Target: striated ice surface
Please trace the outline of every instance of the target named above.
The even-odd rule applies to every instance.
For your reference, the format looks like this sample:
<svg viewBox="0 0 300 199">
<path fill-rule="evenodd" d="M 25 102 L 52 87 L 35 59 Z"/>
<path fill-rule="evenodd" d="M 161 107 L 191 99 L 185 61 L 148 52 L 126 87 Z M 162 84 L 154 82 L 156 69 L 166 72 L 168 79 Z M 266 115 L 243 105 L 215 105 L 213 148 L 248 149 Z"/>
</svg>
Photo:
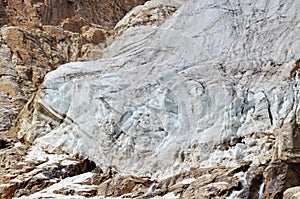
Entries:
<svg viewBox="0 0 300 199">
<path fill-rule="evenodd" d="M 87 156 L 101 165 L 106 166 L 112 165 L 122 172 L 164 177 L 196 165 L 208 166 L 219 164 L 232 165 L 241 160 L 260 161 L 257 156 L 277 157 L 284 158 L 284 149 L 297 147 L 292 141 L 284 141 L 292 132 L 292 127 L 297 121 L 299 90 L 298 82 L 297 61 L 300 57 L 300 1 L 286 0 L 229 1 L 225 0 L 189 0 L 160 27 L 148 27 L 130 28 L 105 51 L 103 59 L 91 62 L 67 64 L 48 74 L 43 85 L 33 102 L 35 108 L 31 118 L 21 118 L 19 136 L 52 152 L 66 152 L 76 155 Z M 261 149 L 270 139 L 271 146 L 265 150 Z M 252 134 L 262 135 L 257 137 Z"/>
</svg>

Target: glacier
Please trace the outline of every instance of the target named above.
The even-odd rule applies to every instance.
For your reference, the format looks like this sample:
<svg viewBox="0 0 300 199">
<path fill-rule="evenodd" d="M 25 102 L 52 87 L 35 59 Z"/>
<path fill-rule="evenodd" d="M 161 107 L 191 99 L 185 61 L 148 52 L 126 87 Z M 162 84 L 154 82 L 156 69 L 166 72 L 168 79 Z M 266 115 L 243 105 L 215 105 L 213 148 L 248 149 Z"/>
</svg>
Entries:
<svg viewBox="0 0 300 199">
<path fill-rule="evenodd" d="M 129 28 L 106 49 L 102 58 L 96 61 L 68 63 L 48 74 L 38 92 L 21 114 L 17 122 L 18 137 L 27 143 L 36 145 L 51 153 L 67 153 L 77 156 L 88 157 L 101 166 L 112 166 L 121 172 L 163 178 L 198 165 L 205 167 L 216 165 L 234 166 L 243 161 L 262 163 L 276 158 L 293 162 L 300 159 L 297 155 L 299 135 L 298 129 L 299 121 L 299 82 L 300 54 L 300 2 L 291 0 L 278 1 L 260 0 L 255 1 L 207 0 L 188 0 L 167 20 L 160 26 L 142 26 Z"/>
</svg>

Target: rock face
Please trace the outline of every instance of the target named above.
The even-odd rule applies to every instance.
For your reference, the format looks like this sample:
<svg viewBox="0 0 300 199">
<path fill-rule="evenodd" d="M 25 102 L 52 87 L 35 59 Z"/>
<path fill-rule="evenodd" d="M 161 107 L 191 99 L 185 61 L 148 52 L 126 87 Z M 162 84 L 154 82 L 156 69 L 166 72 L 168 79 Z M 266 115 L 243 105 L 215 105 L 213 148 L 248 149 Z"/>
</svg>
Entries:
<svg viewBox="0 0 300 199">
<path fill-rule="evenodd" d="M 47 74 L 43 83 L 35 95 L 20 114 L 13 131 L 31 152 L 25 157 L 32 161 L 44 154 L 53 154 L 70 157 L 77 157 L 77 162 L 88 161 L 92 168 L 70 175 L 61 174 L 62 178 L 42 188 L 38 186 L 36 193 L 24 193 L 23 198 L 36 198 L 59 197 L 63 195 L 73 195 L 77 197 L 180 198 L 272 198 L 293 197 L 297 189 L 292 187 L 300 185 L 299 170 L 299 95 L 300 41 L 299 16 L 300 2 L 291 0 L 269 2 L 265 0 L 253 2 L 244 1 L 206 0 L 172 1 L 163 0 L 147 2 L 143 7 L 137 7 L 126 15 L 115 27 L 116 34 L 120 36 L 103 51 L 102 59 L 89 62 L 77 62 L 66 64 Z M 104 36 L 95 29 L 88 28 L 85 38 L 92 42 Z M 8 185 L 3 185 L 3 190 L 11 190 Z M 5 184 L 13 184 L 15 176 Z M 10 144 L 6 142 L 4 149 Z M 91 172 L 96 164 L 97 168 Z"/>
<path fill-rule="evenodd" d="M 112 29 L 119 20 L 129 11 L 136 6 L 145 3 L 146 0 L 130 0 L 118 1 L 96 0 L 89 0 L 85 1 L 75 0 L 41 0 L 35 0 L 31 1 L 27 0 L 23 1 L 19 0 L 1 0 L 2 4 L 6 5 L 6 12 L 9 20 L 9 24 L 18 26 L 23 25 L 28 26 L 28 24 L 35 25 L 41 23 L 45 25 L 61 25 L 68 30 L 75 32 L 80 31 L 81 27 L 92 23 L 100 25 L 102 27 Z"/>
<path fill-rule="evenodd" d="M 287 189 L 284 193 L 283 198 L 286 199 L 296 199 L 300 197 L 300 189 L 299 189 L 300 187 L 292 187 L 294 188 Z"/>
<path fill-rule="evenodd" d="M 15 145 L 1 151 L 0 155 L 1 161 L 1 174 L 2 166 L 6 168 L 5 172 L 0 181 L 1 182 L 0 191 L 0 198 L 6 198 L 19 197 L 23 195 L 30 195 L 60 181 L 65 178 L 70 177 L 95 170 L 95 163 L 85 159 L 81 160 L 77 160 L 66 155 L 54 155 L 39 153 L 39 157 L 32 159 L 28 158 L 33 153 L 37 153 L 34 151 L 39 149 L 29 150 L 29 156 L 24 157 L 25 153 L 28 152 L 27 147 L 17 142 Z"/>
</svg>

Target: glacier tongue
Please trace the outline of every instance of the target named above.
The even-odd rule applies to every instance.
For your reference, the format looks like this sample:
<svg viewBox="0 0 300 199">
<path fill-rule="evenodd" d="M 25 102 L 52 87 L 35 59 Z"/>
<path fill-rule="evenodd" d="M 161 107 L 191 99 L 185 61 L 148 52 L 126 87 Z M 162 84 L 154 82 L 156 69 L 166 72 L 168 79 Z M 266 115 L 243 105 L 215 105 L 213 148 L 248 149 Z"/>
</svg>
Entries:
<svg viewBox="0 0 300 199">
<path fill-rule="evenodd" d="M 32 115 L 23 114 L 19 120 L 19 137 L 28 142 L 37 144 L 52 152 L 65 152 L 87 156 L 99 164 L 105 166 L 113 165 L 122 172 L 164 177 L 196 165 L 208 166 L 218 164 L 233 165 L 242 160 L 246 160 L 262 162 L 272 158 L 290 159 L 299 158 L 292 152 L 297 151 L 297 134 L 293 127 L 298 124 L 298 75 L 300 48 L 299 10 L 300 2 L 291 0 L 279 1 L 271 1 L 259 0 L 255 2 L 249 1 L 189 0 L 160 27 L 142 27 L 129 29 L 107 48 L 101 60 L 91 62 L 66 64 L 46 76 L 45 81 L 32 103 L 34 110 Z"/>
</svg>

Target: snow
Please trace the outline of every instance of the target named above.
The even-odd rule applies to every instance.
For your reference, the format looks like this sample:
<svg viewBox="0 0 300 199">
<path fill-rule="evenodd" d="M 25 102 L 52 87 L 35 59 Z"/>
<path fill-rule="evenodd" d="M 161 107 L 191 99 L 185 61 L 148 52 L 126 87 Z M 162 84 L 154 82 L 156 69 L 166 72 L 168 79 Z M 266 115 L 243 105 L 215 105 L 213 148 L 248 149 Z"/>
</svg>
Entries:
<svg viewBox="0 0 300 199">
<path fill-rule="evenodd" d="M 153 199 L 177 199 L 181 197 L 178 195 L 177 196 L 172 192 L 169 193 L 161 197 L 159 196 L 153 197 Z"/>
<path fill-rule="evenodd" d="M 74 198 L 74 196 L 68 196 L 60 194 L 55 194 L 54 192 L 55 190 L 59 190 L 62 188 L 67 188 L 65 187 L 71 188 L 77 190 L 77 191 L 86 189 L 87 190 L 94 186 L 87 186 L 76 184 L 76 182 L 83 182 L 87 179 L 91 177 L 93 174 L 89 172 L 77 176 L 71 177 L 66 178 L 55 184 L 43 190 L 30 195 L 31 196 L 23 196 L 18 198 L 25 199 L 30 199 L 45 198 L 49 197 L 50 198 Z M 81 198 L 87 198 L 82 196 L 76 195 L 76 198 L 80 199 Z M 97 197 L 100 198 L 102 197 Z"/>
<path fill-rule="evenodd" d="M 181 184 L 190 184 L 196 180 L 195 178 L 187 178 L 189 179 L 184 179 L 184 180 L 179 183 Z"/>
</svg>

